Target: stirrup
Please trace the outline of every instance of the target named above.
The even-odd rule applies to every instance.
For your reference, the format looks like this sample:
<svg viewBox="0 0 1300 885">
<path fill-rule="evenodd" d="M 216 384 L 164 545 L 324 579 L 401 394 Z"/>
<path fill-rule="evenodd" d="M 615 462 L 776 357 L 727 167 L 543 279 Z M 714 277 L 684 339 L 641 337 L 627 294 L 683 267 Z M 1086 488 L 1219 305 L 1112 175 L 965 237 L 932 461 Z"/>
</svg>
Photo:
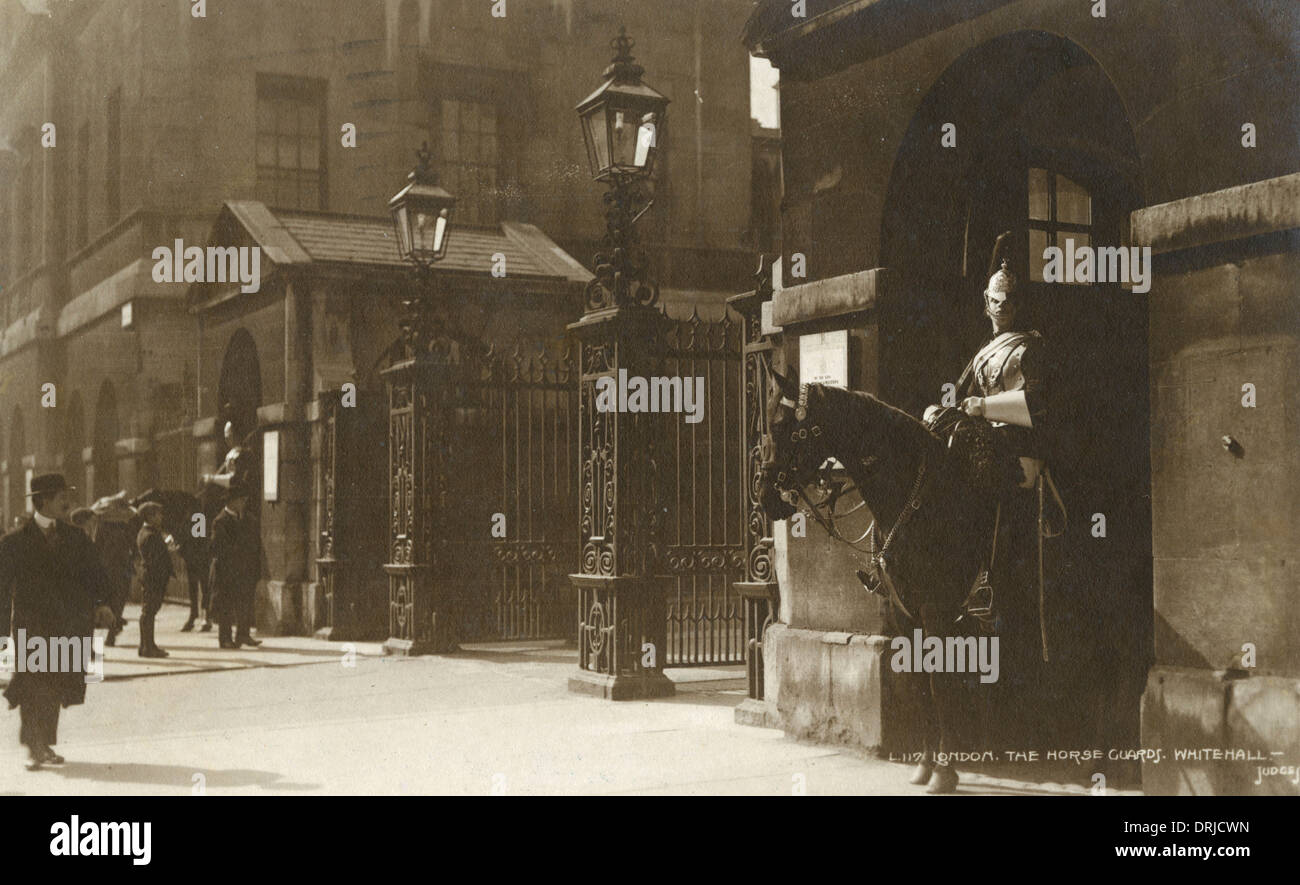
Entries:
<svg viewBox="0 0 1300 885">
<path fill-rule="evenodd" d="M 973 586 L 961 607 L 962 612 L 955 621 L 959 623 L 969 617 L 975 619 L 983 628 L 993 628 L 995 618 L 993 608 L 993 590 L 989 577 L 988 569 L 983 569 L 979 574 Z"/>
<path fill-rule="evenodd" d="M 888 601 L 888 594 L 882 589 L 883 583 L 881 580 L 872 578 L 872 576 L 862 569 L 857 569 L 856 575 L 867 591 Z"/>
</svg>

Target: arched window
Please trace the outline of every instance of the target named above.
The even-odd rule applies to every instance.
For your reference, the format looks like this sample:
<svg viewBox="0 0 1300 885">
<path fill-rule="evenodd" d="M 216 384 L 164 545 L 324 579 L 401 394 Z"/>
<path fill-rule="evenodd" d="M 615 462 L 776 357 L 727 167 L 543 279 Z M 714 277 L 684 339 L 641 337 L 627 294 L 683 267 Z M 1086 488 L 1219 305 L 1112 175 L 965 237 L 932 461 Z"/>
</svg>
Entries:
<svg viewBox="0 0 1300 885">
<path fill-rule="evenodd" d="M 262 403 L 262 391 L 259 359 L 256 345 L 250 333 L 244 329 L 239 329 L 231 337 L 223 358 L 218 388 L 220 419 L 222 426 L 226 420 L 234 422 L 239 441 L 257 428 L 257 409 Z"/>
<path fill-rule="evenodd" d="M 1044 280 L 1044 250 L 1053 246 L 1065 249 L 1069 239 L 1075 248 L 1091 247 L 1093 239 L 1092 195 L 1084 186 L 1051 169 L 1032 167 L 1028 171 L 1028 248 L 1030 279 L 1038 283 Z"/>
</svg>

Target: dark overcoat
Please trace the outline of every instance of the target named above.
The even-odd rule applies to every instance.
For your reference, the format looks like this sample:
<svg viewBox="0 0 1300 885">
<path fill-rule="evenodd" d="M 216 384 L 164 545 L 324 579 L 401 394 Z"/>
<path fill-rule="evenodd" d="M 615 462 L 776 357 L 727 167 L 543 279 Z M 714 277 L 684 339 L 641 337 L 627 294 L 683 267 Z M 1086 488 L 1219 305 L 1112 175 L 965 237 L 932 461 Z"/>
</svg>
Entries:
<svg viewBox="0 0 1300 885">
<path fill-rule="evenodd" d="M 145 593 L 160 598 L 164 595 L 168 583 L 173 574 L 173 568 L 170 554 L 161 532 L 146 523 L 141 528 L 137 536 L 137 545 L 143 564 L 141 583 Z"/>
<path fill-rule="evenodd" d="M 28 639 L 41 636 L 47 644 L 57 637 L 81 639 L 93 636 L 95 608 L 105 603 L 109 583 L 94 546 L 82 530 L 61 521 L 56 522 L 53 539 L 48 541 L 33 518 L 0 538 L 0 629 L 17 639 L 20 628 Z M 11 708 L 33 697 L 55 697 L 65 706 L 85 702 L 85 672 L 60 673 L 20 671 L 16 666 L 5 694 Z M 15 656 L 26 651 L 14 645 Z M 7 622 L 12 601 L 12 625 Z"/>
<path fill-rule="evenodd" d="M 210 578 L 213 595 L 213 609 L 219 621 L 233 621 L 243 601 L 253 596 L 262 572 L 262 558 L 260 528 L 254 518 L 248 513 L 238 518 L 230 510 L 223 509 L 212 524 L 210 552 L 211 557 Z"/>
</svg>

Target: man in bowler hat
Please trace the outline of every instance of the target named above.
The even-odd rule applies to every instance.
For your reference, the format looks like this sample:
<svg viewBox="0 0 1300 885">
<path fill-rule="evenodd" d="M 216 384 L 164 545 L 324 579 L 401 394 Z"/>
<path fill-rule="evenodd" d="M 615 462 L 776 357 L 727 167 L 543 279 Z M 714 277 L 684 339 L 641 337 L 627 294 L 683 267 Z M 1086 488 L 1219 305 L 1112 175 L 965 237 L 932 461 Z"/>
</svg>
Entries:
<svg viewBox="0 0 1300 885">
<path fill-rule="evenodd" d="M 106 604 L 107 578 L 87 534 L 68 523 L 74 491 L 60 474 L 33 476 L 28 495 L 32 498 L 33 515 L 0 539 L 0 635 L 22 637 L 24 642 L 14 648 L 15 655 L 26 655 L 37 639 L 49 650 L 70 644 L 82 649 L 96 627 L 110 628 L 116 619 Z M 80 661 L 81 671 L 55 666 L 56 657 L 50 653 L 38 667 L 35 660 L 26 661 L 33 666 L 17 667 L 4 694 L 11 708 L 19 707 L 21 723 L 20 740 L 29 750 L 29 769 L 65 761 L 54 751 L 60 707 L 84 703 L 88 661 Z M 74 660 L 79 656 L 68 654 L 61 659 Z"/>
<path fill-rule="evenodd" d="M 212 523 L 211 564 L 210 578 L 214 595 L 213 603 L 219 626 L 219 647 L 233 649 L 243 645 L 258 646 L 262 643 L 250 635 L 254 621 L 256 585 L 261 575 L 261 553 L 260 530 L 247 508 L 250 491 L 246 484 L 231 485 L 227 504 Z M 237 625 L 237 632 L 232 638 L 232 624 Z"/>
<path fill-rule="evenodd" d="M 162 605 L 167 585 L 174 572 L 170 553 L 163 534 L 163 506 L 158 501 L 148 501 L 138 508 L 144 522 L 137 535 L 136 544 L 143 566 L 142 580 L 143 604 L 140 622 L 140 635 L 139 656 L 147 658 L 166 658 L 169 654 L 155 643 L 155 618 Z"/>
</svg>

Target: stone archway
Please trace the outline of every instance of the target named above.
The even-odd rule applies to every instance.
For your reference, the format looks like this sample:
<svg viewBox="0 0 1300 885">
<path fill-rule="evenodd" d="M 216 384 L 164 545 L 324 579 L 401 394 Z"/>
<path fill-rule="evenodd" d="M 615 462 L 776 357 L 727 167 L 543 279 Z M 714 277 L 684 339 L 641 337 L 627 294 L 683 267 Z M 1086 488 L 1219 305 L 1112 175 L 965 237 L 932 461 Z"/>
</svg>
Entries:
<svg viewBox="0 0 1300 885">
<path fill-rule="evenodd" d="M 218 387 L 219 407 L 219 433 L 227 420 L 234 423 L 238 442 L 257 429 L 257 410 L 262 404 L 262 377 L 256 344 L 248 331 L 242 328 L 233 333 L 224 353 Z"/>
<path fill-rule="evenodd" d="M 1034 326 L 1042 333 L 1057 368 L 1052 381 L 1056 437 L 1050 442 L 1054 475 L 1070 510 L 1070 525 L 1048 625 L 1058 647 L 1043 676 L 1048 698 L 1044 734 L 1069 746 L 1136 746 L 1139 728 L 1139 703 L 1151 649 L 1149 400 L 1146 297 L 1113 285 L 1078 286 L 1037 282 L 1044 235 L 1087 236 L 1095 245 L 1125 245 L 1129 212 L 1142 205 L 1142 184 L 1135 138 L 1120 95 L 1096 60 L 1077 44 L 1056 35 L 1028 30 L 995 38 L 965 53 L 936 80 L 915 114 L 897 153 L 882 218 L 881 264 L 899 272 L 900 295 L 881 306 L 881 387 L 883 396 L 915 414 L 938 398 L 989 333 L 981 299 L 996 234 L 1013 230 L 1013 269 L 1024 285 Z M 1090 536 L 1091 515 L 1101 512 L 1113 528 L 1105 541 Z M 1011 723 L 1016 711 L 1007 708 L 994 714 Z"/>
<path fill-rule="evenodd" d="M 119 435 L 119 418 L 116 394 L 112 383 L 106 379 L 101 385 L 96 402 L 92 446 L 93 498 L 115 494 L 119 489 L 118 463 L 115 448 Z"/>
</svg>

